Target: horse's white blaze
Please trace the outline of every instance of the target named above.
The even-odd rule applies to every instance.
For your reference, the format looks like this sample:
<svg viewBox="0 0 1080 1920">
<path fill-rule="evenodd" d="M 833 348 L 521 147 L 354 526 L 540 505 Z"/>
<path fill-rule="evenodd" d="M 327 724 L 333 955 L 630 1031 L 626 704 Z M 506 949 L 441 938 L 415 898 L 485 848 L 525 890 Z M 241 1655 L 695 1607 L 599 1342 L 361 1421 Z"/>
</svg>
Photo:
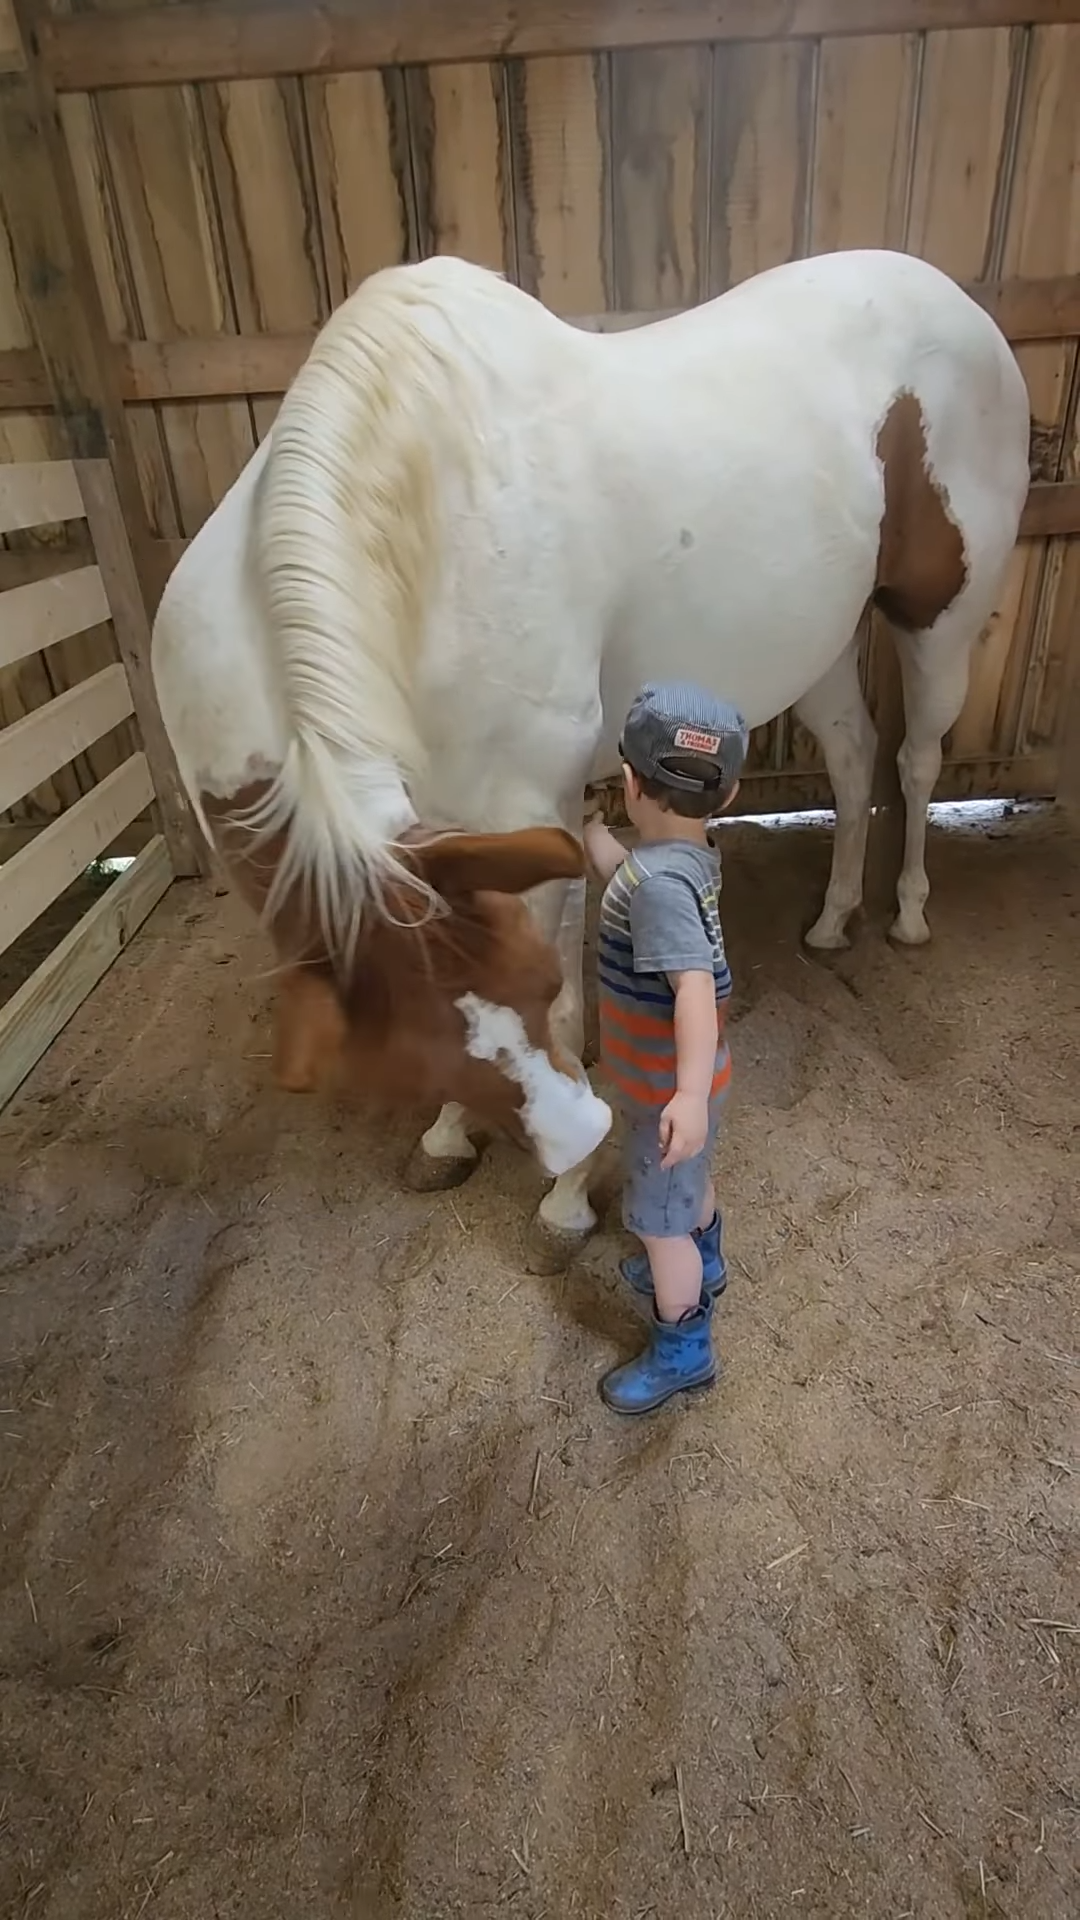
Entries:
<svg viewBox="0 0 1080 1920">
<path fill-rule="evenodd" d="M 524 1097 L 520 1118 L 542 1165 L 551 1175 L 560 1176 L 595 1152 L 611 1129 L 612 1110 L 593 1093 L 586 1078 L 570 1077 L 554 1068 L 546 1052 L 531 1045 L 519 1014 L 511 1008 L 495 1005 L 471 993 L 461 996 L 456 1003 L 466 1022 L 466 1049 L 474 1059 L 490 1062 L 521 1087 Z"/>
</svg>

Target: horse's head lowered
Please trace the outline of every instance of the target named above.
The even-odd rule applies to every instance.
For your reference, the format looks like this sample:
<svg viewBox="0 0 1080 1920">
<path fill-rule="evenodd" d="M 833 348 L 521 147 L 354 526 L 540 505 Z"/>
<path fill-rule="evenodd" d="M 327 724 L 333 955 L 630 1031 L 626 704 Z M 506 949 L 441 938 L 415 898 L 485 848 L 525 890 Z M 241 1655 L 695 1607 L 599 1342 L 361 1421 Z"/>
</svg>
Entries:
<svg viewBox="0 0 1080 1920">
<path fill-rule="evenodd" d="M 277 1013 L 275 1072 L 281 1086 L 302 1091 L 334 1078 L 397 1105 L 456 1101 L 528 1142 L 547 1171 L 556 1176 L 588 1157 L 610 1131 L 611 1110 L 593 1094 L 577 1063 L 562 1053 L 551 1033 L 550 1013 L 563 983 L 556 953 L 540 933 L 521 896 L 542 883 L 581 877 L 584 865 L 581 847 L 567 832 L 544 827 L 499 834 L 449 834 L 399 851 L 408 868 L 444 903 L 445 911 L 430 915 L 425 890 L 389 885 L 381 908 L 366 914 L 349 966 L 333 969 L 327 953 L 285 915 L 274 922 L 275 944 L 287 963 Z M 250 898 L 252 871 L 244 874 L 227 854 L 237 880 Z"/>
</svg>

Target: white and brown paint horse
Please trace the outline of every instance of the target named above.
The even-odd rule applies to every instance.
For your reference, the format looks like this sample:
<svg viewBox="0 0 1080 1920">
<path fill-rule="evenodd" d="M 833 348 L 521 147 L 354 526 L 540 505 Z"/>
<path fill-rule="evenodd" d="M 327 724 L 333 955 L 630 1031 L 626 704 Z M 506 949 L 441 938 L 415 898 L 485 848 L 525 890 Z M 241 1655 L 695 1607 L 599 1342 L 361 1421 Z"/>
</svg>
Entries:
<svg viewBox="0 0 1080 1920">
<path fill-rule="evenodd" d="M 449 257 L 373 275 L 332 315 L 285 399 L 274 428 L 172 575 L 156 620 L 152 662 L 163 714 L 187 788 L 242 888 L 267 911 L 281 958 L 306 962 L 285 996 L 284 1053 L 305 1056 L 304 1023 L 326 1049 L 363 1026 L 368 1066 L 382 1058 L 369 1011 L 428 1033 L 440 1065 L 426 1072 L 424 1047 L 391 1049 L 382 1078 L 404 1099 L 432 1093 L 447 1104 L 421 1144 L 432 1181 L 455 1182 L 474 1158 L 464 1107 L 510 1105 L 556 1178 L 540 1217 L 555 1232 L 582 1233 L 592 1226 L 583 1155 L 607 1128 L 607 1113 L 565 1069 L 581 1052 L 582 881 L 564 834 L 579 834 L 586 782 L 617 772 L 617 727 L 638 682 L 657 673 L 700 680 L 738 704 L 753 727 L 791 706 L 821 742 L 837 802 L 832 874 L 810 945 L 836 948 L 860 899 L 876 738 L 858 683 L 855 628 L 871 600 L 889 617 L 899 645 L 907 725 L 898 763 L 907 812 L 895 938 L 926 940 L 925 812 L 940 769 L 942 737 L 962 709 L 972 644 L 993 611 L 1028 486 L 1029 405 L 1018 368 L 996 324 L 945 275 L 910 256 L 863 250 L 772 269 L 685 316 L 603 337 L 573 329 L 494 274 Z M 564 984 L 547 1022 L 556 979 L 520 978 L 512 953 L 523 933 L 518 888 L 536 881 L 535 923 L 557 948 Z M 454 878 L 453 841 L 422 844 L 451 828 L 474 835 Z M 517 862 L 504 833 L 538 829 Z M 451 910 L 430 918 L 433 894 Z"/>
</svg>

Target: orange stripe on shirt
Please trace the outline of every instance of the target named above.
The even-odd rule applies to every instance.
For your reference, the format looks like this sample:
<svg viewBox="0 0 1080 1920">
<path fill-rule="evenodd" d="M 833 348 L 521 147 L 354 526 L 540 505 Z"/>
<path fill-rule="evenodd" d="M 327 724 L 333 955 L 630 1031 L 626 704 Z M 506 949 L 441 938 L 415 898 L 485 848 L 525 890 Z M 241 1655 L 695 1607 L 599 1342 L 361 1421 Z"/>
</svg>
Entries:
<svg viewBox="0 0 1080 1920">
<path fill-rule="evenodd" d="M 628 1078 L 605 1058 L 604 1065 L 607 1077 L 615 1088 L 635 1104 L 651 1107 L 664 1107 L 669 1103 L 676 1089 L 673 1084 L 663 1088 L 656 1088 Z M 729 1086 L 731 1078 L 731 1059 L 729 1054 L 723 1064 L 714 1075 L 709 1095 L 710 1102 Z"/>
<path fill-rule="evenodd" d="M 601 994 L 599 1001 L 599 1015 L 601 1022 L 610 1022 L 628 1034 L 643 1038 L 670 1039 L 674 1033 L 673 1018 L 665 1019 L 629 1010 L 608 997 Z"/>
<path fill-rule="evenodd" d="M 677 1064 L 673 1041 L 671 1052 L 664 1055 L 647 1053 L 641 1050 L 630 1041 L 624 1041 L 610 1033 L 601 1035 L 601 1047 L 605 1058 L 612 1057 L 627 1063 L 642 1073 L 663 1074 L 673 1075 Z"/>
<path fill-rule="evenodd" d="M 627 1034 L 642 1038 L 670 1039 L 674 1033 L 674 1017 L 665 1019 L 629 1010 L 607 996 L 601 994 L 598 1001 L 598 1012 L 601 1023 L 610 1023 L 621 1028 Z M 716 1007 L 718 1028 L 722 1035 L 727 1017 L 727 1004 L 718 1002 Z"/>
</svg>

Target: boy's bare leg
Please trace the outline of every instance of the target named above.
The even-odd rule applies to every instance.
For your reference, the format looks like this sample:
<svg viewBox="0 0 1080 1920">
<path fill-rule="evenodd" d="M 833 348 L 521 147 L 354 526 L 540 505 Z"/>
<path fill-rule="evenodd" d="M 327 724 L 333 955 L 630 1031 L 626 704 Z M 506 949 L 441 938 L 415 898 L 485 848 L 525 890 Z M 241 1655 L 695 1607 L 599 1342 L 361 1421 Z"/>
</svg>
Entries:
<svg viewBox="0 0 1080 1920">
<path fill-rule="evenodd" d="M 644 1238 L 643 1243 L 649 1258 L 655 1292 L 657 1318 L 669 1323 L 677 1323 L 685 1313 L 696 1311 L 701 1299 L 703 1273 L 701 1255 L 693 1239 L 687 1235 L 674 1238 Z"/>
</svg>

